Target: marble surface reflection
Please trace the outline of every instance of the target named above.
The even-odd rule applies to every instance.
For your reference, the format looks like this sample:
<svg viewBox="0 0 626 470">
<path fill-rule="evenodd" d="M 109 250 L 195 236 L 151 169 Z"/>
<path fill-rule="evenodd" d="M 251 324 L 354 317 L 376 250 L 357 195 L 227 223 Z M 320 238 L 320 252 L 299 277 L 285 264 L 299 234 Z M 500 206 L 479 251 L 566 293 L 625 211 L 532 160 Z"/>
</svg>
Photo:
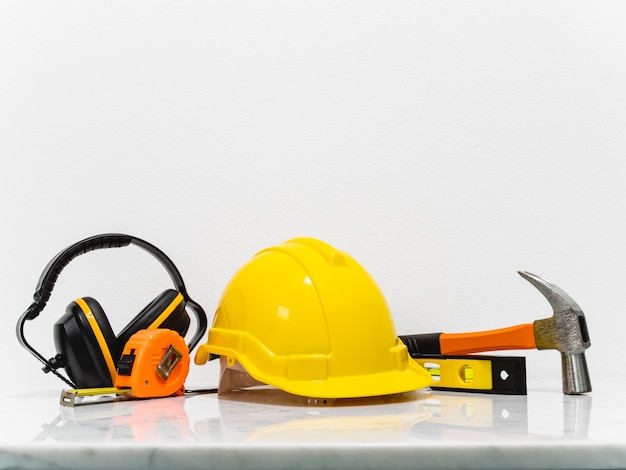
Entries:
<svg viewBox="0 0 626 470">
<path fill-rule="evenodd" d="M 528 397 L 425 391 L 376 398 L 322 401 L 290 396 L 278 390 L 265 390 L 260 393 L 236 393 L 219 399 L 214 394 L 191 394 L 186 396 L 151 400 L 92 402 L 71 408 L 59 406 L 58 416 L 43 424 L 33 439 L 75 442 L 127 441 L 132 442 L 196 442 L 200 441 L 221 442 L 384 442 L 410 441 L 415 440 L 448 442 L 531 440 L 548 437 L 544 435 L 529 433 L 528 416 Z M 561 397 L 562 439 L 587 439 L 593 402 L 591 395 Z"/>
<path fill-rule="evenodd" d="M 321 468 L 626 468 L 626 406 L 621 398 L 619 382 L 606 381 L 590 395 L 565 396 L 553 387 L 530 390 L 527 397 L 423 390 L 411 393 L 367 399 L 315 400 L 292 396 L 276 390 L 255 390 L 219 397 L 215 394 L 191 394 L 180 397 L 146 400 L 108 400 L 86 401 L 72 408 L 59 406 L 58 396 L 43 392 L 5 397 L 1 411 L 6 425 L 0 429 L 0 468 L 129 468 Z"/>
</svg>

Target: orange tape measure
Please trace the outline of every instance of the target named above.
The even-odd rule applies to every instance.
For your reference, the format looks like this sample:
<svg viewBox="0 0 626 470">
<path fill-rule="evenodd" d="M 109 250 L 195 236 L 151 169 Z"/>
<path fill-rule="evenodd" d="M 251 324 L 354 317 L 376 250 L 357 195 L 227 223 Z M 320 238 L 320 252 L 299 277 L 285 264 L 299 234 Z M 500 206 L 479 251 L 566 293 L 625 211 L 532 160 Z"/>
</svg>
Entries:
<svg viewBox="0 0 626 470">
<path fill-rule="evenodd" d="M 167 329 L 143 329 L 134 334 L 125 345 L 121 358 L 118 362 L 115 388 L 130 388 L 132 397 L 141 398 L 163 397 L 176 394 L 181 396 L 184 392 L 184 383 L 189 371 L 190 358 L 188 348 L 184 340 L 177 332 Z"/>
<path fill-rule="evenodd" d="M 117 364 L 117 372 L 113 388 L 76 389 L 63 391 L 61 397 L 61 406 L 74 406 L 77 397 L 101 395 L 116 395 L 134 398 L 155 398 L 176 395 L 181 395 L 185 393 L 184 383 L 189 372 L 190 359 L 189 350 L 184 340 L 176 331 L 156 328 L 140 330 L 130 337 Z"/>
</svg>

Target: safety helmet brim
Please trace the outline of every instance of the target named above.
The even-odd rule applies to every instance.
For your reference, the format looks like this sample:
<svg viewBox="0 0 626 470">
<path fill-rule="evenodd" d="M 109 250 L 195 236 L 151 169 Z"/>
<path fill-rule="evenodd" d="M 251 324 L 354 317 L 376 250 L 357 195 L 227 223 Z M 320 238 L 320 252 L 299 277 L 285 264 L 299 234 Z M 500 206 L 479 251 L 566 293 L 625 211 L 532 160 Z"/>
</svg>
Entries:
<svg viewBox="0 0 626 470">
<path fill-rule="evenodd" d="M 195 359 L 196 364 L 201 365 L 205 363 L 210 355 L 226 355 L 228 364 L 234 367 L 238 363 L 253 378 L 258 381 L 278 388 L 292 394 L 314 398 L 353 398 L 371 396 L 381 396 L 414 391 L 430 386 L 432 382 L 432 376 L 418 363 L 406 355 L 405 345 L 400 344 L 394 348 L 403 364 L 398 368 L 381 372 L 346 376 L 332 376 L 310 380 L 296 380 L 284 374 L 269 375 L 266 370 L 261 370 L 257 367 L 258 357 L 252 360 L 246 355 L 233 350 L 219 348 L 214 346 L 210 348 L 206 345 L 201 345 L 197 352 Z"/>
<path fill-rule="evenodd" d="M 418 364 L 411 360 L 409 366 L 403 371 L 396 370 L 361 376 L 339 377 L 331 377 L 324 381 L 305 381 L 301 382 L 288 380 L 282 377 L 276 377 L 272 385 L 294 394 L 316 398 L 350 398 L 388 395 L 418 390 L 430 385 L 433 378 Z"/>
</svg>

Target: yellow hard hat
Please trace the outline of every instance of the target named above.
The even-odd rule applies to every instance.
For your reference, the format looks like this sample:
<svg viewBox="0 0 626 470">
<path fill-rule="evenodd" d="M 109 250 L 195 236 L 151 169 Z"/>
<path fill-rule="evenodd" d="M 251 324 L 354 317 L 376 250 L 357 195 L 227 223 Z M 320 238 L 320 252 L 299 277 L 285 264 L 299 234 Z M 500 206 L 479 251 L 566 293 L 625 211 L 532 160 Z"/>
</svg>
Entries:
<svg viewBox="0 0 626 470">
<path fill-rule="evenodd" d="M 211 354 L 225 356 L 229 365 L 238 363 L 255 379 L 293 394 L 319 398 L 344 398 L 386 395 L 416 390 L 431 385 L 431 375 L 409 356 L 406 347 L 397 337 L 391 315 L 383 294 L 373 279 L 358 262 L 349 255 L 319 240 L 308 238 L 297 238 L 259 252 L 236 273 L 227 286 L 219 303 L 206 343 L 200 346 L 194 358 L 196 365 L 205 364 Z"/>
</svg>

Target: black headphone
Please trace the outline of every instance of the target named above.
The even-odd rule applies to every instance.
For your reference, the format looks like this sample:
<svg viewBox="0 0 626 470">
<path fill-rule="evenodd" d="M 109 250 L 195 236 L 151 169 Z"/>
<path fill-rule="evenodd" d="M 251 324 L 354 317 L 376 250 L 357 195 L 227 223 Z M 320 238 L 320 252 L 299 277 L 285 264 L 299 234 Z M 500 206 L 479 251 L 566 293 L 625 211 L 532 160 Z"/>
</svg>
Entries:
<svg viewBox="0 0 626 470">
<path fill-rule="evenodd" d="M 47 265 L 38 282 L 33 302 L 18 320 L 16 331 L 19 343 L 44 364 L 43 372 L 52 372 L 73 388 L 112 387 L 115 381 L 117 364 L 126 343 L 133 334 L 142 329 L 167 328 L 175 331 L 184 337 L 189 328 L 190 318 L 186 311 L 187 306 L 197 318 L 197 330 L 188 345 L 190 352 L 197 345 L 207 328 L 207 318 L 203 308 L 188 296 L 182 277 L 173 262 L 157 247 L 141 239 L 126 234 L 104 234 L 87 238 L 68 247 L 56 255 Z M 57 351 L 55 357 L 47 360 L 28 343 L 24 336 L 24 325 L 27 320 L 33 320 L 40 314 L 50 297 L 55 284 L 62 270 L 76 257 L 93 250 L 124 247 L 130 245 L 138 246 L 153 255 L 167 271 L 177 290 L 166 289 L 136 315 L 116 337 L 100 304 L 94 299 L 89 297 L 79 298 L 68 305 L 65 314 L 54 324 L 54 340 Z M 65 369 L 69 380 L 58 372 L 59 367 Z"/>
</svg>

